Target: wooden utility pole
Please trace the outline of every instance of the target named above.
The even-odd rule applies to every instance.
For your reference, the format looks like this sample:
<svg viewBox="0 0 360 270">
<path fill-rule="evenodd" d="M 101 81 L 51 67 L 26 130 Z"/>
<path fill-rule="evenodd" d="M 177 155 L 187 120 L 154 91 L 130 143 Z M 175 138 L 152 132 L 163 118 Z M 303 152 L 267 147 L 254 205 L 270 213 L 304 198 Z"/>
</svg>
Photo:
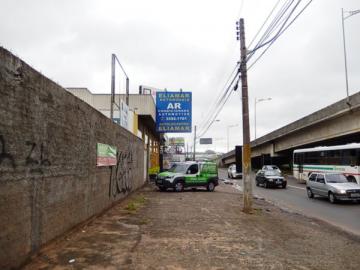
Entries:
<svg viewBox="0 0 360 270">
<path fill-rule="evenodd" d="M 243 211 L 246 213 L 251 213 L 252 209 L 252 193 L 251 168 L 251 157 L 250 140 L 249 117 L 248 94 L 247 71 L 247 51 L 245 41 L 244 19 L 242 17 L 239 22 L 240 48 L 240 76 L 242 87 L 242 110 L 243 132 L 243 160 L 242 164 L 243 170 L 243 203 L 244 201 Z"/>
</svg>

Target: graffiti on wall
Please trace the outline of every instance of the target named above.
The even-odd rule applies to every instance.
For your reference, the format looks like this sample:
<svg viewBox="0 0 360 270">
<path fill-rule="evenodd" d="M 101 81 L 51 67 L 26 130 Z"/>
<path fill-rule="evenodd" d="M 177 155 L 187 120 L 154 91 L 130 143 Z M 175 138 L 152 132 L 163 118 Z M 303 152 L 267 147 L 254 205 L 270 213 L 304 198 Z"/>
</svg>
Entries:
<svg viewBox="0 0 360 270">
<path fill-rule="evenodd" d="M 110 177 L 110 183 L 109 194 L 110 198 L 116 198 L 117 195 L 127 193 L 131 191 L 133 187 L 132 180 L 133 151 L 131 146 L 126 150 L 119 150 L 117 154 L 117 161 L 116 166 L 111 166 L 110 169 L 111 170 Z"/>
<path fill-rule="evenodd" d="M 9 152 L 7 151 L 6 146 L 6 141 L 3 135 L 0 135 L 0 165 L 5 164 L 5 161 L 9 163 L 13 169 L 17 169 L 16 168 L 18 164 L 23 164 L 30 169 L 30 172 L 34 172 L 43 173 L 43 168 L 51 165 L 50 160 L 46 156 L 46 145 L 43 143 L 39 144 L 35 142 L 30 141 L 26 141 L 25 144 L 29 148 L 26 152 L 26 156 L 25 160 L 16 160 L 14 156 Z"/>
<path fill-rule="evenodd" d="M 30 141 L 26 141 L 26 145 L 29 146 L 29 150 L 28 154 L 26 158 L 26 165 L 31 167 L 31 172 L 36 172 L 43 173 L 42 168 L 45 166 L 50 166 L 51 162 L 44 156 L 45 147 L 44 143 L 40 143 L 40 147 L 35 143 Z"/>
<path fill-rule="evenodd" d="M 0 136 L 0 145 L 1 143 L 0 152 L 0 165 L 4 162 L 2 161 L 8 160 L 11 164 L 14 169 L 16 168 L 16 164 L 14 159 L 12 155 L 6 151 L 5 140 L 3 136 L 1 134 Z"/>
</svg>

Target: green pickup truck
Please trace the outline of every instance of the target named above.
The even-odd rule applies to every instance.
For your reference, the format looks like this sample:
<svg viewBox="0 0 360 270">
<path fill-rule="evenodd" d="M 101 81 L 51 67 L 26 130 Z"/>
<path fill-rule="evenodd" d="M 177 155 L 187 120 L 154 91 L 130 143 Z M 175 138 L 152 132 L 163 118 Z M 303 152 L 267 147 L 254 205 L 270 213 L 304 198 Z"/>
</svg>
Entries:
<svg viewBox="0 0 360 270">
<path fill-rule="evenodd" d="M 196 162 L 191 162 L 175 163 L 168 171 L 160 173 L 157 176 L 155 182 L 157 186 L 161 191 L 165 191 L 169 188 L 171 188 L 175 191 L 179 192 L 183 191 L 185 187 L 206 187 L 208 191 L 213 191 L 218 184 L 218 171 L 216 163 L 210 162 Z"/>
</svg>

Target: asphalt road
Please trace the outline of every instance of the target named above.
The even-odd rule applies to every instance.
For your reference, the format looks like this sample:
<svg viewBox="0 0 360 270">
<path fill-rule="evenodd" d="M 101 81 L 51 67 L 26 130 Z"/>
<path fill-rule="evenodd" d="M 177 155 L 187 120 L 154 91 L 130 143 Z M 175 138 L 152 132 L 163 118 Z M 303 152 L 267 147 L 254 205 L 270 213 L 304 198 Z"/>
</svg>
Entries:
<svg viewBox="0 0 360 270">
<path fill-rule="evenodd" d="M 288 210 L 306 215 L 307 216 L 314 217 L 332 224 L 345 230 L 360 235 L 360 204 L 351 202 L 343 202 L 335 204 L 331 204 L 328 200 L 329 199 L 316 196 L 314 199 L 309 199 L 306 193 L 305 184 L 300 184 L 296 182 L 296 180 L 291 177 L 286 177 L 288 182 L 287 189 L 275 189 L 277 188 L 266 189 L 262 187 L 256 187 L 254 181 L 253 192 L 255 196 L 262 198 Z M 242 179 L 231 180 L 233 187 L 242 190 Z M 229 180 L 227 177 L 227 171 L 223 169 L 219 169 L 219 178 Z"/>
</svg>

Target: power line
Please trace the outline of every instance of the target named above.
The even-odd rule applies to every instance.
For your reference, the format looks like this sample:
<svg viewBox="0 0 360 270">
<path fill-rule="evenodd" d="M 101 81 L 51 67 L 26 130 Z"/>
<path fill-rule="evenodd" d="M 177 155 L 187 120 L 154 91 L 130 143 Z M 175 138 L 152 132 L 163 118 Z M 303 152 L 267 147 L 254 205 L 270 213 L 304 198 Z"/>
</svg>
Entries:
<svg viewBox="0 0 360 270">
<path fill-rule="evenodd" d="M 229 98 L 230 97 L 229 90 L 231 87 L 236 78 L 236 76 L 235 76 L 232 81 L 231 83 L 226 90 L 225 92 L 223 89 L 223 93 L 221 97 L 218 96 L 217 102 L 215 102 L 215 106 L 212 106 L 207 117 L 205 119 L 201 124 L 200 127 L 199 137 L 203 136 L 208 130 L 209 129 L 216 118 Z M 272 33 L 272 27 L 275 27 L 278 21 L 284 14 L 288 9 L 294 1 L 295 0 L 289 0 L 288 2 L 284 3 L 284 4 L 278 13 L 268 29 L 265 32 L 259 42 L 260 42 L 268 37 L 267 36 Z M 225 85 L 225 88 L 234 72 L 236 70 L 234 70 L 227 81 Z M 271 15 L 280 1 L 281 0 L 279 0 L 277 4 L 268 17 Z M 235 67 L 235 69 L 238 67 L 238 63 Z"/>
<path fill-rule="evenodd" d="M 281 31 L 272 39 L 268 46 L 260 55 L 249 67 L 248 70 L 255 65 L 258 61 L 266 52 L 279 37 L 292 25 L 295 21 L 306 9 L 311 3 L 314 0 L 310 0 L 302 9 L 290 22 L 289 24 L 285 26 L 285 25 L 283 26 Z M 287 22 L 286 20 L 285 24 Z"/>
<path fill-rule="evenodd" d="M 273 38 L 270 39 L 270 40 L 255 47 L 253 51 L 255 51 L 265 46 L 270 43 L 274 40 L 279 36 L 279 34 L 284 27 L 286 23 L 290 18 L 293 13 L 302 0 L 299 0 L 297 4 L 295 6 L 290 12 L 290 13 L 287 17 L 283 19 L 283 22 L 280 28 Z M 279 20 L 280 21 L 281 17 Z"/>
<path fill-rule="evenodd" d="M 255 40 L 259 34 L 262 30 L 265 25 L 280 2 L 282 0 L 278 0 L 277 2 L 269 14 L 260 28 L 257 32 L 256 34 L 249 44 L 248 47 L 251 47 L 252 44 Z"/>
<path fill-rule="evenodd" d="M 222 108 L 224 104 L 224 100 L 226 102 L 227 98 L 228 99 L 227 95 L 232 92 L 230 90 L 231 86 L 236 78 L 238 73 L 234 76 L 234 77 L 230 84 L 224 92 L 222 96 L 212 114 L 208 119 L 207 123 L 204 125 L 202 129 L 199 133 L 198 137 L 200 137 L 204 135 L 210 127 L 215 120 L 218 114 L 218 113 Z"/>
<path fill-rule="evenodd" d="M 240 80 L 239 79 L 238 74 L 239 76 L 239 72 L 238 71 L 229 85 L 225 92 L 225 97 L 223 100 L 222 104 L 219 105 L 216 112 L 211 119 L 211 121 L 207 126 L 197 137 L 198 138 L 203 136 L 209 129 L 214 122 L 216 118 L 221 111 L 224 106 L 228 100 L 231 95 L 231 93 L 234 91 L 231 88 L 236 79 Z M 238 82 L 238 81 L 237 81 L 236 86 L 237 88 Z"/>
<path fill-rule="evenodd" d="M 289 20 L 302 1 L 303 0 L 298 0 L 293 7 L 295 0 L 289 0 L 283 4 L 253 49 L 248 54 L 247 61 L 249 61 L 254 54 L 259 50 L 266 47 L 257 59 L 247 68 L 250 69 L 266 52 L 272 45 L 294 22 L 305 10 L 313 0 L 310 0 L 296 16 L 288 23 Z M 235 92 L 239 82 L 239 78 L 233 90 L 231 88 L 239 74 L 238 63 L 230 75 L 226 82 L 222 92 L 220 92 L 214 104 L 210 109 L 204 121 L 200 125 L 201 130 L 196 138 L 202 137 L 210 128 L 228 100 L 235 89 Z M 252 44 L 256 39 L 276 9 L 280 2 L 279 0 L 272 9 L 250 44 Z M 230 84 L 228 84 L 236 69 L 238 69 L 238 71 L 232 80 Z M 276 31 L 277 31 L 275 35 L 269 39 L 270 35 Z M 226 89 L 224 88 L 228 85 Z"/>
<path fill-rule="evenodd" d="M 254 54 L 257 48 L 262 45 L 265 40 L 273 33 L 280 23 L 286 13 L 294 2 L 294 0 L 290 0 L 286 2 L 285 2 L 273 19 L 268 27 L 265 31 L 264 33 L 255 46 L 253 50 L 249 51 L 251 55 L 247 58 L 249 62 L 249 60 Z M 297 1 L 301 1 L 303 0 L 299 0 Z"/>
<path fill-rule="evenodd" d="M 226 88 L 229 82 L 230 81 L 234 74 L 238 69 L 239 64 L 237 63 L 230 75 L 226 81 L 222 89 L 222 91 L 220 91 L 215 101 L 208 111 L 207 115 L 203 122 L 199 125 L 200 130 L 201 129 L 206 126 L 209 122 L 213 113 L 215 112 L 221 101 L 222 101 L 226 94 Z"/>
</svg>

